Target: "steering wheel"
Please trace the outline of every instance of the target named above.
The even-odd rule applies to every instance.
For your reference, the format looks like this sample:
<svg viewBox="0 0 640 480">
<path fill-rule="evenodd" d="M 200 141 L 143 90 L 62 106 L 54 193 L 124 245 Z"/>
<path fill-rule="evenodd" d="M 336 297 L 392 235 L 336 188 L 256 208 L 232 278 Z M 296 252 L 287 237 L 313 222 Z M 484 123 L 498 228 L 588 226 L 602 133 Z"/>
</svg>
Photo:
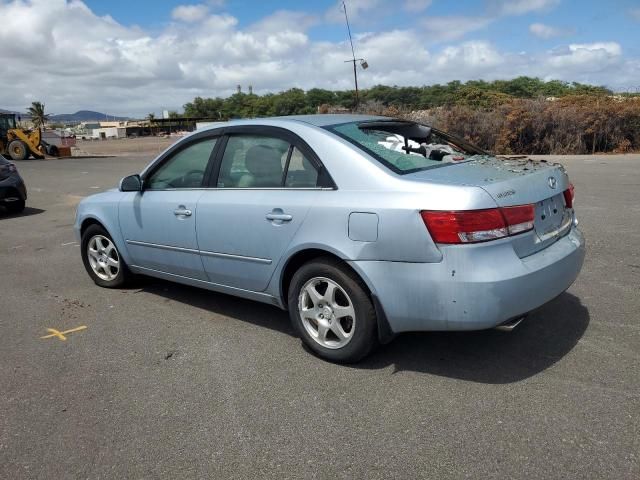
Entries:
<svg viewBox="0 0 640 480">
<path fill-rule="evenodd" d="M 169 186 L 173 188 L 181 188 L 194 187 L 195 185 L 200 186 L 201 181 L 204 176 L 204 170 L 194 170 L 187 171 L 185 174 L 171 182 L 170 182 Z"/>
</svg>

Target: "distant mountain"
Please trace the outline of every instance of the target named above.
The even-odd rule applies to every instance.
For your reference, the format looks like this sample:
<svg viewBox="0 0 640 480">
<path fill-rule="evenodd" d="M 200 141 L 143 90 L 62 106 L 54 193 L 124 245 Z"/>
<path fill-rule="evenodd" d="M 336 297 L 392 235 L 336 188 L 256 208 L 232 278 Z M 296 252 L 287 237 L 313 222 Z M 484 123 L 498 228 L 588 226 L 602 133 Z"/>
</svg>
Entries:
<svg viewBox="0 0 640 480">
<path fill-rule="evenodd" d="M 18 115 L 24 115 L 19 112 L 13 111 L 2 109 L 0 109 L 0 113 L 12 113 Z"/>
<path fill-rule="evenodd" d="M 121 121 L 128 120 L 128 117 L 120 117 L 108 115 L 100 112 L 83 110 L 70 114 L 66 114 L 50 115 L 50 122 L 73 122 L 96 121 Z"/>
<path fill-rule="evenodd" d="M 50 115 L 49 120 L 52 123 L 80 122 L 95 121 L 123 121 L 131 119 L 127 117 L 118 117 L 99 112 L 85 110 L 81 110 L 71 114 L 64 114 Z M 29 119 L 30 115 L 28 113 L 12 111 L 0 108 L 0 113 L 13 113 L 19 116 L 23 119 Z"/>
</svg>

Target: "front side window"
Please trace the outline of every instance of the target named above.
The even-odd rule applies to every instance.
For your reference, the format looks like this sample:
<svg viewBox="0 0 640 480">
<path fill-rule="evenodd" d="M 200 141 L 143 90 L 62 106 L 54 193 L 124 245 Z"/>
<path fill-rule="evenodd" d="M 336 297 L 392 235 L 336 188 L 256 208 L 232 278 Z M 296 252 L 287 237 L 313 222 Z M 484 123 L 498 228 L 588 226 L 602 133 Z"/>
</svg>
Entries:
<svg viewBox="0 0 640 480">
<path fill-rule="evenodd" d="M 154 172 L 146 182 L 149 189 L 201 188 L 202 186 L 205 173 L 211 154 L 215 146 L 217 139 L 214 138 L 201 141 L 188 146 L 176 154 L 162 165 L 159 169 Z"/>
<path fill-rule="evenodd" d="M 317 183 L 317 171 L 298 149 L 285 140 L 277 138 L 259 135 L 231 135 L 228 140 L 221 164 L 217 187 L 222 188 L 278 188 L 287 187 L 292 188 L 315 187 Z"/>
</svg>

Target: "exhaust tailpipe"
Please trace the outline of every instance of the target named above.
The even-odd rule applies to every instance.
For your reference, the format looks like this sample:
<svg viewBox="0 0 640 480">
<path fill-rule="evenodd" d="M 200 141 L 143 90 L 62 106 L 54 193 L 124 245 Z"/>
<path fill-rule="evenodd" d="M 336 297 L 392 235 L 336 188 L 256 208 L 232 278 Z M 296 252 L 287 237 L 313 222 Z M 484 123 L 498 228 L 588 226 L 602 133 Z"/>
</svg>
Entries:
<svg viewBox="0 0 640 480">
<path fill-rule="evenodd" d="M 493 328 L 496 330 L 507 332 L 510 332 L 514 330 L 526 317 L 527 316 L 522 316 L 507 321 Z"/>
</svg>

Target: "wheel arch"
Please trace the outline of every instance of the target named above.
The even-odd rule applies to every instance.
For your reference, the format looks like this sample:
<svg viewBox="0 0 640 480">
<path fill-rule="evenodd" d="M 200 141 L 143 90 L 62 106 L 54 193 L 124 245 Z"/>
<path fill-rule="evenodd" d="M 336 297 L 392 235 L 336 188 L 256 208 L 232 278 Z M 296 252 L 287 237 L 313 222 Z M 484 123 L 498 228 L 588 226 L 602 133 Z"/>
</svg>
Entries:
<svg viewBox="0 0 640 480">
<path fill-rule="evenodd" d="M 101 227 L 106 230 L 109 234 L 111 234 L 106 226 L 100 221 L 97 218 L 93 217 L 88 217 L 83 220 L 81 224 L 80 231 L 80 235 L 82 236 L 87 229 L 92 225 L 97 225 Z"/>
<path fill-rule="evenodd" d="M 291 280 L 296 271 L 304 264 L 317 258 L 326 257 L 334 259 L 356 275 L 362 282 L 366 288 L 369 296 L 375 308 L 378 327 L 378 335 L 379 341 L 383 344 L 387 343 L 393 339 L 395 335 L 390 326 L 383 308 L 373 288 L 368 279 L 364 276 L 346 260 L 337 253 L 321 247 L 309 247 L 298 251 L 292 254 L 286 261 L 281 271 L 279 280 L 280 294 L 280 301 L 286 310 L 288 307 L 288 296 Z"/>
</svg>

